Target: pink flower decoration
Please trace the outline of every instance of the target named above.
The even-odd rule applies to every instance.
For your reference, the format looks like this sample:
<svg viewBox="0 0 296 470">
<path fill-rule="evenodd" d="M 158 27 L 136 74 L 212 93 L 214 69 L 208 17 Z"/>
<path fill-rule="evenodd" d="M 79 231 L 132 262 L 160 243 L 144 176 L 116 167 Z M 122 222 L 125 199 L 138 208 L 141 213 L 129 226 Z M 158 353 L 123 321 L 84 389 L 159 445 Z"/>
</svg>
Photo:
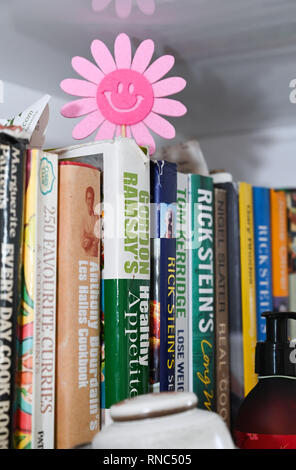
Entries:
<svg viewBox="0 0 296 470">
<path fill-rule="evenodd" d="M 120 34 L 115 40 L 115 60 L 102 40 L 94 40 L 91 46 L 91 51 L 97 65 L 82 57 L 73 57 L 72 62 L 73 69 L 85 80 L 77 79 L 66 79 L 61 82 L 61 88 L 67 93 L 81 98 L 67 104 L 62 108 L 61 112 L 64 117 L 71 118 L 86 116 L 75 127 L 72 134 L 74 139 L 85 139 L 99 129 L 94 140 L 111 139 L 120 135 L 124 125 L 127 137 L 133 137 L 139 145 L 149 146 L 151 154 L 155 152 L 155 142 L 151 134 L 150 130 L 164 138 L 171 139 L 175 137 L 175 128 L 165 119 L 159 115 L 178 117 L 184 115 L 187 111 L 186 107 L 179 101 L 167 98 L 168 96 L 179 92 L 185 88 L 187 82 L 182 78 L 178 77 L 162 78 L 173 68 L 175 60 L 173 56 L 167 55 L 160 57 L 150 65 L 154 50 L 154 41 L 146 40 L 141 43 L 132 58 L 131 42 L 127 34 Z"/>
<path fill-rule="evenodd" d="M 118 16 L 122 18 L 126 18 L 130 15 L 132 7 L 132 0 L 115 0 L 116 11 Z M 154 0 L 137 0 L 138 7 L 144 14 L 149 15 L 153 14 L 155 11 L 155 4 Z M 110 4 L 111 0 L 92 0 L 92 4 L 94 11 L 100 12 L 106 8 Z"/>
</svg>

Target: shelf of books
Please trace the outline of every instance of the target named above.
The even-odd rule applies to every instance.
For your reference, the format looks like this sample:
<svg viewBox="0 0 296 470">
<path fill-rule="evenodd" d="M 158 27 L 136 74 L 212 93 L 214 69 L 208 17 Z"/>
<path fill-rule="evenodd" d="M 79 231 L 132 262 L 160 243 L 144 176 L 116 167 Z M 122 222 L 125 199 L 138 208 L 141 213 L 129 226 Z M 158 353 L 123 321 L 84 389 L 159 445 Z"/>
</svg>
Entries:
<svg viewBox="0 0 296 470">
<path fill-rule="evenodd" d="M 254 187 L 247 182 L 234 181 L 230 173 L 218 171 L 208 172 L 204 166 L 199 173 L 181 173 L 177 164 L 167 160 L 151 160 L 146 148 L 140 148 L 132 138 L 119 137 L 114 140 L 89 143 L 51 151 L 30 147 L 16 126 L 0 129 L 0 240 L 1 244 L 0 325 L 0 448 L 35 449 L 67 449 L 90 444 L 100 430 L 110 425 L 110 407 L 123 400 L 143 394 L 165 392 L 193 392 L 198 398 L 198 408 L 219 414 L 232 432 L 240 404 L 258 380 L 254 370 L 256 341 L 264 340 L 266 327 L 262 312 L 295 310 L 294 287 L 295 281 L 296 191 L 290 188 L 272 188 Z"/>
</svg>

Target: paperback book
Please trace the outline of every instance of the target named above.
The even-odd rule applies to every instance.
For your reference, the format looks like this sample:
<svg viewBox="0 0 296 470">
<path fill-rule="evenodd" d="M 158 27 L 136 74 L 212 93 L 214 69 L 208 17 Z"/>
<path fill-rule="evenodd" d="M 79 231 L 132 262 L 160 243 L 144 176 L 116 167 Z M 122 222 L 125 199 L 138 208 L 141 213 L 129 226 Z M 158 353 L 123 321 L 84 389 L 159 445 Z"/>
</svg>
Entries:
<svg viewBox="0 0 296 470">
<path fill-rule="evenodd" d="M 228 297 L 228 271 L 227 248 L 227 192 L 223 189 L 215 188 L 214 192 L 215 194 L 215 339 L 216 389 L 216 411 L 230 428 L 230 367 L 229 344 L 229 320 Z"/>
<path fill-rule="evenodd" d="M 21 307 L 21 275 L 23 240 L 24 191 L 25 183 L 26 141 L 19 138 L 17 133 L 12 129 L 0 130 L 0 271 L 1 275 L 0 294 L 0 378 L 0 449 L 7 449 L 13 446 L 13 415 L 16 397 L 15 392 L 15 374 L 17 362 L 17 320 Z"/>
<path fill-rule="evenodd" d="M 240 244 L 241 266 L 241 283 L 242 305 L 242 320 L 243 342 L 243 359 L 244 381 L 244 392 L 245 396 L 253 389 L 257 382 L 257 376 L 255 372 L 255 351 L 257 339 L 256 293 L 255 268 L 254 239 L 253 199 L 252 186 L 247 183 L 241 182 L 239 185 L 239 205 L 240 227 Z"/>
<path fill-rule="evenodd" d="M 189 183 L 189 175 L 178 172 L 177 175 L 177 223 L 176 246 L 176 340 L 175 391 L 189 391 L 189 239 Z"/>
<path fill-rule="evenodd" d="M 100 171 L 93 166 L 80 162 L 62 160 L 59 165 L 59 213 L 58 232 L 59 236 L 58 255 L 58 289 L 57 318 L 56 429 L 56 449 L 66 449 L 89 443 L 100 428 L 100 329 L 99 325 L 100 255 L 100 235 L 99 216 L 96 209 L 100 202 Z"/>
<path fill-rule="evenodd" d="M 214 293 L 215 282 L 214 277 L 214 194 L 213 181 L 211 177 L 192 174 L 190 178 L 190 190 L 191 220 L 190 227 L 192 231 L 191 250 L 190 248 L 191 264 L 192 288 L 190 294 L 190 301 L 192 305 L 192 377 L 193 392 L 198 396 L 198 407 L 211 411 L 215 410 L 215 331 L 214 304 L 215 300 Z"/>
<path fill-rule="evenodd" d="M 22 293 L 22 304 L 21 313 L 18 318 L 18 341 L 17 401 L 14 419 L 14 446 L 19 449 L 35 449 L 39 448 L 54 449 L 55 385 L 55 377 L 56 289 L 57 214 L 58 160 L 56 155 L 43 152 L 39 150 L 27 150 L 24 231 L 23 270 Z"/>
<path fill-rule="evenodd" d="M 177 169 L 175 164 L 164 161 L 157 161 L 152 163 L 151 193 L 153 191 L 153 208 L 155 212 L 156 227 L 155 237 L 159 252 L 158 260 L 159 264 L 156 269 L 159 273 L 159 296 L 160 330 L 159 365 L 159 387 L 160 391 L 175 391 L 175 367 L 176 363 L 175 359 L 176 319 L 176 210 L 177 188 Z M 158 300 L 153 299 L 154 302 Z"/>
<path fill-rule="evenodd" d="M 285 192 L 271 189 L 270 194 L 271 229 L 271 240 L 272 262 L 272 279 L 273 301 L 273 309 L 276 311 L 287 311 L 289 307 L 289 290 L 288 267 L 288 238 L 287 215 L 287 204 Z"/>
<path fill-rule="evenodd" d="M 241 293 L 241 269 L 240 246 L 240 228 L 239 207 L 238 186 L 236 182 L 227 182 L 217 184 L 216 187 L 225 189 L 227 202 L 227 212 L 226 216 L 227 226 L 227 253 L 228 275 L 228 298 L 229 320 L 229 339 L 230 361 L 230 420 L 231 426 L 233 428 L 239 407 L 244 398 L 244 379 L 243 356 L 243 333 L 242 316 Z"/>
<path fill-rule="evenodd" d="M 257 322 L 257 341 L 266 341 L 266 320 L 261 316 L 263 312 L 272 311 L 273 307 L 272 288 L 272 269 L 271 246 L 270 208 L 270 190 L 267 188 L 257 187 L 253 187 L 254 226 L 255 259 L 256 279 L 256 300 Z"/>
</svg>

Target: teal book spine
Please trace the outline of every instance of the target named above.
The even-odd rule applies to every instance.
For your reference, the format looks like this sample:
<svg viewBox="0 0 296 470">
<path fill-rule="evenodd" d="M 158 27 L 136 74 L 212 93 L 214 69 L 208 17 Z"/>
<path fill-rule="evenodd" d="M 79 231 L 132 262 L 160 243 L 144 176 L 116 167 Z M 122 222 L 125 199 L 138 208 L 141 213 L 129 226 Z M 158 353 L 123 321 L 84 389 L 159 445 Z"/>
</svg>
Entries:
<svg viewBox="0 0 296 470">
<path fill-rule="evenodd" d="M 214 304 L 215 300 L 214 291 L 214 196 L 213 181 L 211 177 L 196 175 L 191 175 L 190 180 L 191 229 L 191 273 L 192 277 L 191 288 L 192 318 L 192 388 L 198 399 L 198 408 L 215 411 L 215 333 Z"/>
</svg>

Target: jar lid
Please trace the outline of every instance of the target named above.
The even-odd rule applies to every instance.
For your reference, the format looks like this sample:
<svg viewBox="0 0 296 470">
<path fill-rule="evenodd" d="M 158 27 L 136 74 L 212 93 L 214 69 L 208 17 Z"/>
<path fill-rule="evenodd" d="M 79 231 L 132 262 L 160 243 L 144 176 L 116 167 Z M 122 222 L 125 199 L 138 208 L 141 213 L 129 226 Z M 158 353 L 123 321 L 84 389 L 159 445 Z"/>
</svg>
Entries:
<svg viewBox="0 0 296 470">
<path fill-rule="evenodd" d="M 197 407 L 197 397 L 194 393 L 184 392 L 161 392 L 159 393 L 153 393 L 139 396 L 119 402 L 118 404 L 112 406 L 110 411 L 111 413 L 111 417 L 115 422 L 122 421 L 138 420 L 157 417 L 165 416 L 190 410 Z"/>
</svg>

